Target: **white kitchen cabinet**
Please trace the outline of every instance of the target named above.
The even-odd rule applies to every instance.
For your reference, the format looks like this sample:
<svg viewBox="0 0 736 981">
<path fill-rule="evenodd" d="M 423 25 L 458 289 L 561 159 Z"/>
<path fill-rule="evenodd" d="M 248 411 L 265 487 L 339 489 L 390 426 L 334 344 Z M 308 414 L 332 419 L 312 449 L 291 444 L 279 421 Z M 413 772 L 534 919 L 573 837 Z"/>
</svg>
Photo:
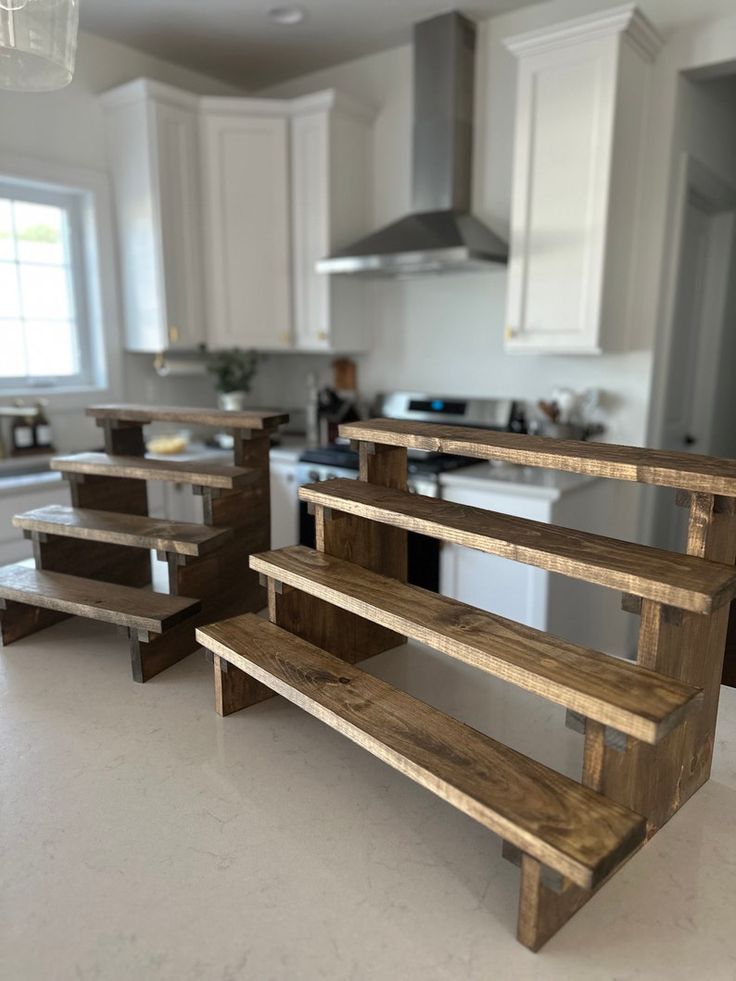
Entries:
<svg viewBox="0 0 736 981">
<path fill-rule="evenodd" d="M 644 134 L 643 125 L 650 65 L 662 43 L 651 25 L 634 7 L 622 6 L 507 39 L 505 44 L 519 58 L 505 344 L 508 351 L 538 353 L 599 353 L 605 350 L 624 350 L 631 345 L 631 308 L 635 262 L 636 222 Z"/>
<path fill-rule="evenodd" d="M 334 250 L 355 240 L 369 230 L 369 176 L 371 111 L 332 90 L 294 100 L 291 104 L 291 161 L 294 322 L 294 345 L 297 349 L 356 352 L 369 348 L 365 282 L 358 277 L 332 276 L 316 271 L 315 264 Z"/>
<path fill-rule="evenodd" d="M 292 462 L 280 462 L 272 459 L 270 463 L 271 505 L 271 547 L 275 549 L 294 545 L 298 543 L 298 531 L 299 509 L 296 480 L 296 464 Z"/>
<path fill-rule="evenodd" d="M 279 100 L 226 98 L 202 98 L 200 105 L 208 344 L 213 349 L 234 347 L 267 350 L 288 349 L 292 345 L 292 324 L 289 177 L 289 131 L 288 104 Z"/>
<path fill-rule="evenodd" d="M 122 268 L 126 350 L 143 352 L 196 348 L 205 338 L 202 259 L 198 124 L 198 98 L 175 88 L 140 79 L 106 93 L 102 100 L 106 115 L 110 162 L 113 178 Z"/>
</svg>

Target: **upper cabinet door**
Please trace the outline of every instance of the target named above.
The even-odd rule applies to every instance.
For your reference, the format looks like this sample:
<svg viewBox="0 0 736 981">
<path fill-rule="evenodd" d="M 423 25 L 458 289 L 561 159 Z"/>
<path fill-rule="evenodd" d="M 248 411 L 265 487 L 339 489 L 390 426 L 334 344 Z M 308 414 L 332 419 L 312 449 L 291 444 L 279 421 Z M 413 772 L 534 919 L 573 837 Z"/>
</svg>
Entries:
<svg viewBox="0 0 736 981">
<path fill-rule="evenodd" d="M 121 256 L 126 350 L 144 352 L 157 352 L 173 348 L 194 348 L 205 340 L 202 271 L 198 120 L 196 96 L 141 79 L 107 93 L 102 99 L 106 114 L 110 163 L 113 178 Z"/>
<path fill-rule="evenodd" d="M 370 128 L 373 112 L 334 91 L 327 91 L 294 100 L 291 106 L 291 159 L 295 345 L 298 349 L 355 352 L 366 350 L 371 346 L 364 284 L 358 277 L 332 276 L 316 271 L 316 263 L 338 247 L 346 245 L 370 231 Z"/>
<path fill-rule="evenodd" d="M 627 348 L 637 185 L 642 141 L 643 95 L 648 79 L 648 65 L 659 47 L 652 27 L 633 8 L 623 7 L 510 39 L 506 43 L 519 59 L 506 336 L 506 350 L 539 353 L 596 353 Z"/>
<path fill-rule="evenodd" d="M 192 110 L 162 103 L 153 103 L 154 127 L 158 158 L 161 246 L 167 317 L 165 347 L 192 349 L 205 342 L 204 295 L 199 164 L 199 140 L 197 116 Z"/>
<path fill-rule="evenodd" d="M 288 348 L 291 343 L 291 261 L 289 245 L 288 122 L 275 100 L 265 109 L 263 100 L 204 99 L 201 120 L 208 320 L 208 345 L 213 348 L 232 347 L 266 349 Z"/>
<path fill-rule="evenodd" d="M 295 116 L 292 122 L 292 172 L 294 307 L 295 343 L 299 348 L 330 349 L 330 277 L 316 272 L 315 264 L 329 253 L 330 247 L 329 142 L 329 111 L 317 111 Z"/>
</svg>

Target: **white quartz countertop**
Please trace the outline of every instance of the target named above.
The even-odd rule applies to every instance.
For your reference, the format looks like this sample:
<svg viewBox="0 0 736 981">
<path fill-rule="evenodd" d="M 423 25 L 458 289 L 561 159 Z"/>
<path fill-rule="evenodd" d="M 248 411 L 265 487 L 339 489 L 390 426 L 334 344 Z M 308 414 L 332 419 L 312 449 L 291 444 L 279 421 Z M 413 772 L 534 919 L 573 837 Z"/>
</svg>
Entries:
<svg viewBox="0 0 736 981">
<path fill-rule="evenodd" d="M 507 981 L 732 981 L 736 975 L 736 849 L 736 691 L 724 688 L 712 780 L 535 956 L 514 940 L 519 871 L 501 859 L 501 842 L 485 829 L 285 700 L 274 698 L 223 720 L 214 713 L 212 667 L 196 653 L 141 687 L 131 681 L 127 642 L 105 625 L 71 619 L 0 651 L 1 919 L 2 977 L 28 981 L 144 978 L 148 981 Z M 564 726 L 564 710 L 417 645 L 404 645 L 361 666 L 516 748 L 575 776 L 580 772 L 582 740 Z"/>
<path fill-rule="evenodd" d="M 584 487 L 597 479 L 589 476 L 540 468 L 519 466 L 511 464 L 496 464 L 484 462 L 442 474 L 439 479 L 442 487 L 465 486 L 496 492 L 508 492 L 553 500 Z"/>
</svg>

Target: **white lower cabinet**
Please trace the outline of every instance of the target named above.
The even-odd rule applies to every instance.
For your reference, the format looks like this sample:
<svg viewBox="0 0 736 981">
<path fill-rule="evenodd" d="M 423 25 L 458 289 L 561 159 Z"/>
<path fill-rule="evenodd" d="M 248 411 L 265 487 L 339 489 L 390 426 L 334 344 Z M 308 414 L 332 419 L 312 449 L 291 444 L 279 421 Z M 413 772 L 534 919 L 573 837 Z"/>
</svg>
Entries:
<svg viewBox="0 0 736 981">
<path fill-rule="evenodd" d="M 23 532 L 12 526 L 12 519 L 15 514 L 52 505 L 70 505 L 71 501 L 68 484 L 64 480 L 29 485 L 21 491 L 0 498 L 0 566 L 32 558 L 32 543 L 23 537 Z"/>
<path fill-rule="evenodd" d="M 547 600 L 548 574 L 543 570 L 460 546 L 445 544 L 441 554 L 441 592 L 463 602 L 498 613 L 510 619 L 544 630 L 547 626 Z M 443 494 L 444 499 L 457 503 L 541 521 L 549 521 L 551 512 L 550 501 L 525 498 L 513 495 L 474 490 L 464 487 L 450 487 Z"/>
<path fill-rule="evenodd" d="M 620 610 L 621 595 L 617 592 L 521 563 L 460 546 L 444 545 L 441 552 L 440 587 L 442 593 L 469 604 L 577 643 L 613 654 L 628 656 L 631 652 L 633 618 Z M 499 490 L 495 484 L 481 479 L 445 486 L 441 494 L 445 500 L 497 512 L 594 533 L 618 536 L 619 531 L 611 525 L 615 512 L 610 481 L 583 479 L 575 485 L 575 479 L 557 496 L 545 497 Z"/>
<path fill-rule="evenodd" d="M 296 481 L 296 468 L 294 462 L 282 462 L 272 460 L 270 466 L 271 498 L 271 546 L 275 549 L 297 544 L 299 535 L 298 523 L 299 509 Z"/>
</svg>

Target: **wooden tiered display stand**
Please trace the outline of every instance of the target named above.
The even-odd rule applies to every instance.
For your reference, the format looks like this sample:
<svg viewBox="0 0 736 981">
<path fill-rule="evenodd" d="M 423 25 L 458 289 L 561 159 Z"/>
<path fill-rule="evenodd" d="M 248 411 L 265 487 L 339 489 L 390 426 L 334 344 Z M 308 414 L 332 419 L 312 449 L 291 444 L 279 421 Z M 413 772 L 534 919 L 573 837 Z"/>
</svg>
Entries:
<svg viewBox="0 0 736 981">
<path fill-rule="evenodd" d="M 251 557 L 251 565 L 267 580 L 270 622 L 247 615 L 198 630 L 199 641 L 214 652 L 216 678 L 227 661 L 231 712 L 278 692 L 501 836 L 505 855 L 522 866 L 518 939 L 537 951 L 652 834 L 709 778 L 729 604 L 736 591 L 736 462 L 609 445 L 568 442 L 442 426 L 380 420 L 341 427 L 342 434 L 360 443 L 361 481 L 337 480 L 301 488 L 300 497 L 315 508 L 318 549 L 288 548 Z M 679 488 L 690 513 L 687 554 L 678 554 L 410 494 L 406 490 L 406 448 L 437 451 Z M 406 584 L 406 531 L 415 531 L 622 591 L 641 617 L 637 664 L 611 657 Z M 400 642 L 404 635 L 566 707 L 582 719 L 585 743 L 583 773 L 578 784 L 356 668 L 350 663 Z"/>
<path fill-rule="evenodd" d="M 35 569 L 22 564 L 0 567 L 0 632 L 5 646 L 72 615 L 113 623 L 126 630 L 130 637 L 133 678 L 143 683 L 198 648 L 194 628 L 225 616 L 261 609 L 267 596 L 248 564 L 249 555 L 270 545 L 269 467 L 268 462 L 270 434 L 288 418 L 280 414 L 106 404 L 86 410 L 103 430 L 105 453 L 85 453 L 55 458 L 50 465 L 70 482 L 72 507 L 46 507 L 15 516 L 14 522 L 33 542 Z M 179 462 L 146 457 L 143 427 L 153 421 L 212 427 L 233 433 L 234 462 L 191 461 Z M 164 521 L 148 516 L 147 483 L 151 479 L 188 484 L 203 498 L 204 524 Z M 168 564 L 169 594 L 151 592 L 151 549 Z"/>
</svg>

